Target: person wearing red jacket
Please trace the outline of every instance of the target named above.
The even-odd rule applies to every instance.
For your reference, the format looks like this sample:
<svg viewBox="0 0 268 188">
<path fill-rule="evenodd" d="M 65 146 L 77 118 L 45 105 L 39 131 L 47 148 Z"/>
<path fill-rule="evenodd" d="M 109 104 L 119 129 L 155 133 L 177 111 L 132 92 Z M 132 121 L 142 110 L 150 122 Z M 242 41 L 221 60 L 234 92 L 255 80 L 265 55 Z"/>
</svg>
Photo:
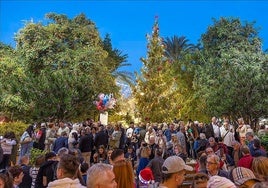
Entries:
<svg viewBox="0 0 268 188">
<path fill-rule="evenodd" d="M 241 145 L 241 151 L 243 156 L 242 156 L 238 162 L 238 167 L 244 167 L 250 169 L 251 169 L 253 158 L 250 153 L 249 147 L 247 145 L 243 145 L 242 147 Z"/>
</svg>

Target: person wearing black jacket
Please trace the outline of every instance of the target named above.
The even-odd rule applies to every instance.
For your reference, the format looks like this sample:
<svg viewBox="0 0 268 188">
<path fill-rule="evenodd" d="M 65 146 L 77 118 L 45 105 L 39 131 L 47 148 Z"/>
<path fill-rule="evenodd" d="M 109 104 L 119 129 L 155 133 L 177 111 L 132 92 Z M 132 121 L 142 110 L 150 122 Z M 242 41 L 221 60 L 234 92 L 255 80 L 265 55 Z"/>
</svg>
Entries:
<svg viewBox="0 0 268 188">
<path fill-rule="evenodd" d="M 108 143 L 109 137 L 107 131 L 104 130 L 104 126 L 102 124 L 99 128 L 99 132 L 96 134 L 95 141 L 95 147 L 98 148 L 99 148 L 99 146 L 103 145 L 106 149 L 108 145 Z"/>
<path fill-rule="evenodd" d="M 79 148 L 81 152 L 83 158 L 86 163 L 90 164 L 90 159 L 92 150 L 94 146 L 94 144 L 93 135 L 91 133 L 87 133 L 82 131 L 81 134 L 81 136 L 79 142 Z"/>
<path fill-rule="evenodd" d="M 56 155 L 54 152 L 50 152 L 45 155 L 45 159 L 46 159 L 45 163 L 41 165 L 38 172 L 35 183 L 35 188 L 43 188 L 47 187 L 48 183 L 52 181 L 56 180 L 56 174 L 58 161 L 56 159 Z"/>
</svg>

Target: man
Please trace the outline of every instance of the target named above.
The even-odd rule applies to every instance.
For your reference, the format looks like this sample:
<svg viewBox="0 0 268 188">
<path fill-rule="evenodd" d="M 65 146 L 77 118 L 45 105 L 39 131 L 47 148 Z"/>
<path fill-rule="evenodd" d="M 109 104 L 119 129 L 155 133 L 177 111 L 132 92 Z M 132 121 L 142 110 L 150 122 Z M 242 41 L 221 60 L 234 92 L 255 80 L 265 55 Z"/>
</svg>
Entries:
<svg viewBox="0 0 268 188">
<path fill-rule="evenodd" d="M 67 132 L 66 133 L 68 136 L 70 132 L 69 126 L 68 128 L 65 123 L 62 121 L 60 121 L 59 124 L 59 128 L 57 132 L 57 136 L 61 136 L 62 131 L 63 132 Z"/>
<path fill-rule="evenodd" d="M 95 140 L 95 144 L 96 148 L 99 148 L 100 145 L 102 145 L 106 148 L 107 148 L 109 139 L 109 136 L 103 125 L 102 124 L 99 128 L 99 132 L 96 133 Z"/>
<path fill-rule="evenodd" d="M 115 180 L 115 175 L 113 171 L 113 167 L 110 165 L 102 163 L 98 163 L 89 168 L 88 172 L 87 187 L 88 188 L 117 188 L 117 184 Z"/>
<path fill-rule="evenodd" d="M 162 167 L 162 171 L 163 175 L 162 182 L 159 187 L 160 188 L 176 188 L 180 186 L 183 182 L 185 177 L 186 171 L 191 171 L 194 169 L 190 166 L 186 165 L 184 161 L 180 157 L 176 156 L 169 156 L 164 162 Z"/>
<path fill-rule="evenodd" d="M 178 139 L 179 143 L 180 144 L 182 148 L 182 152 L 183 154 L 187 154 L 187 150 L 186 139 L 185 132 L 185 128 L 184 126 L 180 126 L 180 130 L 179 133 L 178 131 L 176 135 Z"/>
<path fill-rule="evenodd" d="M 26 156 L 22 156 L 20 160 L 21 167 L 23 171 L 24 176 L 23 177 L 22 181 L 19 185 L 19 188 L 31 188 L 32 181 L 32 177 L 30 175 L 30 170 L 31 166 L 29 166 L 29 156 L 25 155 Z"/>
<path fill-rule="evenodd" d="M 220 127 L 218 126 L 217 119 L 216 117 L 212 117 L 211 121 L 212 129 L 213 127 L 214 137 L 217 143 L 219 136 L 220 138 Z"/>
<path fill-rule="evenodd" d="M 206 165 L 207 175 L 210 177 L 217 175 L 219 176 L 228 178 L 228 172 L 223 170 L 220 170 L 220 160 L 219 156 L 218 156 L 214 154 L 211 154 L 207 156 L 207 161 Z"/>
<path fill-rule="evenodd" d="M 231 178 L 237 187 L 253 187 L 253 185 L 259 181 L 255 176 L 254 174 L 250 169 L 242 167 L 236 167 L 238 168 L 234 168 L 231 172 L 230 178 Z"/>
<path fill-rule="evenodd" d="M 61 136 L 56 139 L 54 143 L 53 150 L 55 153 L 58 153 L 59 150 L 64 147 L 68 148 L 68 136 L 66 132 L 64 130 L 62 133 L 61 131 Z"/>
<path fill-rule="evenodd" d="M 94 144 L 93 137 L 91 133 L 89 133 L 83 132 L 81 138 L 80 136 L 79 144 L 79 148 L 81 152 L 82 157 L 83 157 L 85 162 L 89 164 L 90 164 L 90 160 L 92 149 L 93 151 Z"/>
<path fill-rule="evenodd" d="M 251 156 L 252 155 L 254 151 L 253 143 L 254 137 L 254 133 L 250 132 L 247 132 L 245 135 L 246 139 L 248 143 L 247 145 L 249 148 Z"/>
<path fill-rule="evenodd" d="M 126 139 L 126 144 L 127 146 L 131 145 L 131 141 L 134 130 L 134 122 L 130 122 L 129 127 L 126 132 L 126 137 L 127 141 Z"/>
<path fill-rule="evenodd" d="M 117 162 L 123 160 L 125 160 L 124 154 L 124 150 L 120 149 L 115 149 L 112 153 L 111 155 L 111 159 L 112 165 Z"/>
<path fill-rule="evenodd" d="M 239 160 L 237 164 L 239 166 L 237 167 L 242 167 L 246 168 L 251 169 L 253 158 L 250 153 L 249 147 L 247 145 L 243 145 L 242 147 L 241 145 L 240 151 L 241 149 L 242 156 Z"/>
<path fill-rule="evenodd" d="M 233 131 L 233 127 L 230 125 L 228 120 L 225 120 L 223 124 L 220 129 L 221 137 L 223 139 L 223 143 L 227 146 L 229 153 L 230 154 L 231 154 L 233 149 L 232 148 L 232 142 L 235 141 L 234 133 Z"/>
<path fill-rule="evenodd" d="M 162 177 L 161 168 L 164 162 L 164 159 L 162 157 L 162 149 L 159 148 L 155 150 L 155 157 L 151 160 L 147 166 L 148 167 L 150 167 L 152 171 L 154 178 L 155 182 L 161 182 Z"/>
<path fill-rule="evenodd" d="M 243 118 L 239 118 L 238 121 L 238 126 L 236 130 L 236 131 L 239 135 L 239 137 L 241 145 L 244 145 L 245 143 L 245 139 L 247 131 L 247 126 L 244 121 Z"/>
</svg>

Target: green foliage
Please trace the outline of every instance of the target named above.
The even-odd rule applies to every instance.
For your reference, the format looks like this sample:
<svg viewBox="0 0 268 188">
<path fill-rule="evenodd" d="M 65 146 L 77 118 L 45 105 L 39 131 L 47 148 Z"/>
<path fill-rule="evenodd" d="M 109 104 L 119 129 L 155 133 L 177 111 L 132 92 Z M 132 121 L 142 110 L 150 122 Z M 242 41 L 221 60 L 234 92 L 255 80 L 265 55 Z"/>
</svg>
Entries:
<svg viewBox="0 0 268 188">
<path fill-rule="evenodd" d="M 267 81 L 268 76 L 267 67 L 267 55 L 262 52 L 261 47 L 261 40 L 257 35 L 257 31 L 253 26 L 253 24 L 246 23 L 243 25 L 239 19 L 230 19 L 222 18 L 218 21 L 215 20 L 214 25 L 209 27 L 207 32 L 203 34 L 201 40 L 203 47 L 199 55 L 199 68 L 196 70 L 194 83 L 194 87 L 197 92 L 195 94 L 196 97 L 202 99 L 201 106 L 205 107 L 207 113 L 211 116 L 218 116 L 225 115 L 235 119 L 239 117 L 243 117 L 250 123 L 252 120 L 267 114 L 267 91 Z"/>
<path fill-rule="evenodd" d="M 268 133 L 265 133 L 267 134 L 260 136 L 262 137 L 259 137 L 261 141 L 261 145 L 265 148 L 266 151 L 268 151 Z"/>
<path fill-rule="evenodd" d="M 32 148 L 30 152 L 30 165 L 33 166 L 35 165 L 35 160 L 36 162 L 37 157 L 42 156 L 43 156 L 48 152 L 45 150 L 40 150 L 36 148 Z"/>
<path fill-rule="evenodd" d="M 16 136 L 16 140 L 17 139 L 19 140 L 21 136 L 28 127 L 29 125 L 22 122 L 8 122 L 10 123 L 6 123 L 0 124 L 0 135 L 2 135 L 2 136 L 7 132 L 14 132 Z"/>
<path fill-rule="evenodd" d="M 72 119 L 81 120 L 90 114 L 95 113 L 95 107 L 92 103 L 96 98 L 99 93 L 112 93 L 116 96 L 119 92 L 119 88 L 116 85 L 116 72 L 118 68 L 124 65 L 127 55 L 122 55 L 120 51 L 107 46 L 110 41 L 106 42 L 104 46 L 94 23 L 81 14 L 71 19 L 64 15 L 59 15 L 54 13 L 50 13 L 45 16 L 49 19 L 48 24 L 36 23 L 29 22 L 17 33 L 16 37 L 17 45 L 17 49 L 10 49 L 8 46 L 0 45 L 0 52 L 5 56 L 1 58 L 0 71 L 5 77 L 0 77 L 0 103 L 1 111 L 15 119 L 23 119 L 27 121 L 39 120 L 46 121 L 53 119 Z M 123 77 L 123 73 L 118 74 Z"/>
</svg>

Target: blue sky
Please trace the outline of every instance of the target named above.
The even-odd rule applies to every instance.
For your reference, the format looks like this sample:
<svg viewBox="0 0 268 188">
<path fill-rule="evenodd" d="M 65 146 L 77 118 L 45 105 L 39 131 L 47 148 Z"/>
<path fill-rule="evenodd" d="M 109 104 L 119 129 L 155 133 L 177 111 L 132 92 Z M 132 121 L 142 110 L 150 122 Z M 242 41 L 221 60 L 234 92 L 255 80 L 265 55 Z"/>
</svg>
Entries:
<svg viewBox="0 0 268 188">
<path fill-rule="evenodd" d="M 229 17 L 239 18 L 242 22 L 246 21 L 251 22 L 256 21 L 255 26 L 260 28 L 259 36 L 263 39 L 263 49 L 268 49 L 268 23 L 266 13 L 268 9 L 268 2 L 264 1 L 244 1 L 240 0 L 236 1 L 190 1 L 184 1 L 178 0 L 168 1 L 152 1 L 148 0 L 144 1 L 124 1 L 122 0 L 112 1 L 68 0 L 63 1 L 57 0 L 0 0 L 0 41 L 15 47 L 14 34 L 25 25 L 23 21 L 32 19 L 34 22 L 45 21 L 45 14 L 49 12 L 53 12 L 67 15 L 70 19 L 83 12 L 87 17 L 95 23 L 102 37 L 108 32 L 111 37 L 113 46 L 129 56 L 128 62 L 132 64 L 130 67 L 126 67 L 125 70 L 132 71 L 139 71 L 142 65 L 139 59 L 146 56 L 147 46 L 146 33 L 151 34 L 155 15 L 159 18 L 160 35 L 163 37 L 172 37 L 173 35 L 182 36 L 186 36 L 192 43 L 196 44 L 200 38 L 201 34 L 205 33 L 208 27 L 213 24 L 212 18 Z"/>
</svg>

